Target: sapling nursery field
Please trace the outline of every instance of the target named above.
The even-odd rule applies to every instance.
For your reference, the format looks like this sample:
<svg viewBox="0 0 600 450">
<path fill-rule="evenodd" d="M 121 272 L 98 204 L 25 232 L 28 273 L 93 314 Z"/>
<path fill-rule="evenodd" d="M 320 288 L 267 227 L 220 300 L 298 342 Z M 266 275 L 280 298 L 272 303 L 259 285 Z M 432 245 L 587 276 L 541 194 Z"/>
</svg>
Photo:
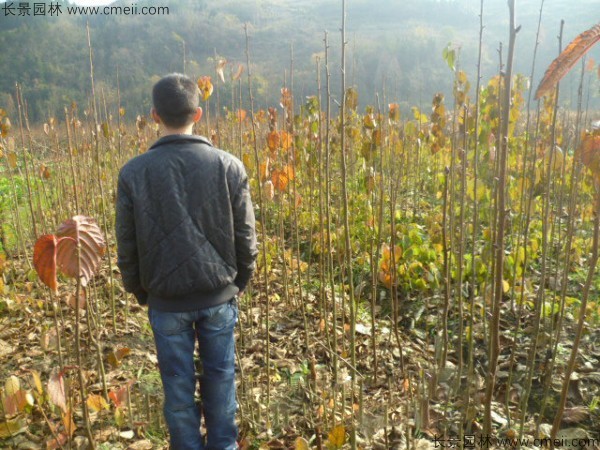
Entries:
<svg viewBox="0 0 600 450">
<path fill-rule="evenodd" d="M 581 86 L 575 108 L 562 108 L 558 86 L 536 101 L 530 75 L 512 73 L 511 48 L 499 51 L 500 73 L 488 80 L 461 68 L 458 48 L 440 49 L 440 62 L 454 82 L 451 97 L 439 93 L 406 111 L 382 89 L 372 102 L 342 77 L 342 95 L 331 95 L 331 77 L 340 77 L 340 61 L 331 62 L 326 33 L 322 55 L 315 58 L 315 92 L 300 97 L 294 91 L 293 66 L 285 83 L 277 87 L 281 102 L 262 109 L 254 104 L 251 46 L 247 38 L 246 62 L 236 67 L 217 57 L 206 73 L 196 74 L 205 114 L 195 131 L 243 160 L 251 182 L 260 252 L 252 284 L 240 301 L 237 353 L 240 447 L 244 449 L 436 448 L 442 446 L 488 447 L 599 446 L 600 433 L 600 279 L 596 274 L 599 232 L 600 150 L 599 112 L 587 109 L 589 97 L 597 95 L 598 65 L 589 57 L 574 66 Z M 114 214 L 117 174 L 127 160 L 146 151 L 161 133 L 149 116 L 132 114 L 118 103 L 110 103 L 94 85 L 93 46 L 90 42 L 90 90 L 87 104 L 67 103 L 63 111 L 41 123 L 29 123 L 24 84 L 15 87 L 16 115 L 0 109 L 0 346 L 1 372 L 0 446 L 4 448 L 61 448 L 136 449 L 167 448 L 167 434 L 162 412 L 162 389 L 146 309 L 122 288 L 116 261 Z"/>
</svg>

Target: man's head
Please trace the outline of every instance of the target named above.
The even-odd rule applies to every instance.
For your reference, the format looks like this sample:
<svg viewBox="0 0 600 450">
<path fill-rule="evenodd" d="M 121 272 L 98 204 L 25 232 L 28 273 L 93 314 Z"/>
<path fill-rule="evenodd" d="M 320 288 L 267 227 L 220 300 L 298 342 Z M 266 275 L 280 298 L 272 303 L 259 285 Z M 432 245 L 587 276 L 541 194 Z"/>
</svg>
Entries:
<svg viewBox="0 0 600 450">
<path fill-rule="evenodd" d="M 201 114 L 201 110 L 198 106 L 199 100 L 199 94 L 197 85 L 191 79 L 185 75 L 177 73 L 173 73 L 164 77 L 155 84 L 152 93 L 154 112 L 165 126 L 172 129 L 179 129 L 199 120 Z"/>
</svg>

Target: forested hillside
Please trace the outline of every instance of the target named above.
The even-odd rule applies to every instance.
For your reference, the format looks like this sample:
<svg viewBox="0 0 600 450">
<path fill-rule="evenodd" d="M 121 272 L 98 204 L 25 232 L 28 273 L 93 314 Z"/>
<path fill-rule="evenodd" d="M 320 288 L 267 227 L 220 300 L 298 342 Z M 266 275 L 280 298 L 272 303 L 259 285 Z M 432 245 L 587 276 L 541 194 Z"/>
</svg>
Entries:
<svg viewBox="0 0 600 450">
<path fill-rule="evenodd" d="M 315 56 L 324 56 L 324 31 L 328 31 L 331 59 L 338 62 L 340 9 L 337 2 L 329 0 L 291 0 L 215 1 L 172 0 L 167 2 L 136 3 L 168 6 L 170 14 L 157 16 L 128 15 L 94 16 L 61 14 L 57 17 L 8 17 L 0 11 L 0 104 L 12 113 L 15 81 L 21 83 L 31 119 L 41 121 L 51 112 L 58 113 L 73 100 L 84 104 L 90 86 L 86 20 L 90 26 L 97 86 L 109 104 L 116 103 L 118 85 L 123 106 L 134 114 L 147 112 L 149 105 L 147 91 L 156 77 L 171 71 L 184 71 L 193 76 L 214 75 L 214 54 L 229 60 L 228 70 L 235 70 L 238 62 L 246 62 L 244 24 L 248 25 L 251 57 L 259 106 L 276 103 L 281 85 L 291 84 L 290 70 L 293 61 L 293 90 L 300 99 L 314 90 L 316 83 Z M 443 47 L 461 48 L 458 64 L 468 73 L 475 73 L 479 32 L 479 2 L 427 0 L 404 2 L 393 0 L 355 0 L 348 4 L 348 82 L 359 89 L 361 105 L 373 103 L 376 92 L 399 101 L 403 109 L 428 100 L 436 91 L 451 93 L 452 78 L 441 56 Z M 545 4 L 538 57 L 539 67 L 544 67 L 557 55 L 560 20 L 565 19 L 565 42 L 594 23 L 595 0 L 580 0 L 575 9 L 565 0 L 553 0 Z M 485 8 L 482 65 L 484 79 L 493 76 L 499 69 L 498 43 L 506 40 L 507 13 L 504 1 L 495 1 Z M 529 76 L 539 12 L 538 1 L 519 4 L 519 31 L 516 52 L 516 70 Z M 332 92 L 339 92 L 339 65 L 332 66 Z M 575 83 L 567 84 L 563 94 L 572 102 Z M 225 99 L 229 98 L 229 86 L 221 86 Z M 538 67 L 536 81 L 542 73 Z M 114 5 L 130 5 L 124 1 Z"/>
</svg>

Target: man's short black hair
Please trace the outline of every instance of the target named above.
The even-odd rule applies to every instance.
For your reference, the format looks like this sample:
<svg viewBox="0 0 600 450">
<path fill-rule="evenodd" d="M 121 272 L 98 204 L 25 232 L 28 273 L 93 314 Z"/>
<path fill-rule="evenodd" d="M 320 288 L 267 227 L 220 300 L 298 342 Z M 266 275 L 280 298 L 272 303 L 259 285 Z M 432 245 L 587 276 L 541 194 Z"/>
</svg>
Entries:
<svg viewBox="0 0 600 450">
<path fill-rule="evenodd" d="M 196 113 L 199 102 L 199 94 L 197 85 L 188 76 L 178 73 L 173 73 L 164 77 L 155 84 L 153 88 L 152 95 L 154 108 L 164 124 L 171 128 L 180 128 L 192 122 L 193 118 Z"/>
</svg>

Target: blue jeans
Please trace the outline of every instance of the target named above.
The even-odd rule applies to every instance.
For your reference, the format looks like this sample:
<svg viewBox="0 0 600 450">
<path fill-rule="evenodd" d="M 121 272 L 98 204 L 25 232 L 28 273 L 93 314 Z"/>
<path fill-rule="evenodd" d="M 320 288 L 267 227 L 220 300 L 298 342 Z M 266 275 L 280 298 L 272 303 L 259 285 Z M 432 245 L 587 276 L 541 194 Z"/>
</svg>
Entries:
<svg viewBox="0 0 600 450">
<path fill-rule="evenodd" d="M 155 340 L 160 371 L 165 395 L 164 414 L 169 429 L 171 450 L 230 450 L 237 449 L 236 442 L 238 431 L 235 421 L 235 415 L 237 407 L 235 393 L 235 354 L 234 329 L 238 314 L 235 297 L 230 302 L 212 307 L 188 312 L 165 312 L 150 308 L 148 312 Z M 201 410 L 196 404 L 194 398 L 196 383 L 194 353 L 196 338 L 199 344 L 199 352 L 203 370 L 200 379 Z M 205 443 L 200 431 L 201 412 L 203 414 L 207 437 Z"/>
</svg>

